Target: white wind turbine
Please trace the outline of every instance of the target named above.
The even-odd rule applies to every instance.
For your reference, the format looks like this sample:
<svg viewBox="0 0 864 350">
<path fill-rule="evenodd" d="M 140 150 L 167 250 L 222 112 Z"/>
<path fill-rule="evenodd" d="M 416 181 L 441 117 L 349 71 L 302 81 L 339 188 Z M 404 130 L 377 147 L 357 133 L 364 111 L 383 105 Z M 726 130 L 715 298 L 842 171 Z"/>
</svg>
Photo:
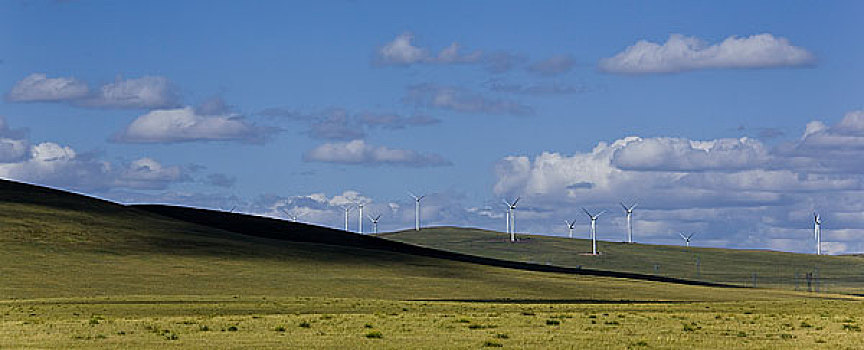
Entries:
<svg viewBox="0 0 864 350">
<path fill-rule="evenodd" d="M 420 229 L 420 202 L 424 197 L 425 199 L 425 195 L 422 195 L 418 196 L 413 193 L 409 192 L 409 194 L 415 201 L 415 231 L 419 231 Z"/>
<path fill-rule="evenodd" d="M 577 222 L 576 219 L 569 221 L 565 219 L 564 222 L 565 220 L 566 226 L 567 224 L 569 238 L 573 239 L 573 231 L 575 223 Z"/>
<path fill-rule="evenodd" d="M 352 208 L 350 205 L 347 205 L 342 207 L 344 211 L 344 230 L 347 231 L 348 231 L 349 227 L 349 213 Z"/>
<path fill-rule="evenodd" d="M 604 210 L 593 216 L 586 208 L 582 208 L 585 213 L 587 214 L 591 221 L 591 227 L 592 249 L 592 255 L 598 255 L 597 249 L 596 232 L 596 222 L 599 217 L 606 211 Z"/>
<path fill-rule="evenodd" d="M 373 226 L 373 234 L 377 234 L 378 232 L 377 224 L 381 216 L 381 214 L 378 215 L 373 217 L 374 216 L 370 216 L 368 217 L 371 222 L 372 222 Z"/>
<path fill-rule="evenodd" d="M 821 255 L 821 237 L 822 239 L 821 231 L 821 227 L 822 221 L 821 217 L 818 213 L 814 212 L 814 234 L 816 242 L 817 254 L 817 255 Z"/>
<path fill-rule="evenodd" d="M 508 210 L 507 215 L 508 220 L 507 225 L 508 232 L 510 235 L 510 241 L 515 243 L 516 239 L 515 237 L 516 227 L 515 213 L 517 204 L 521 197 L 517 197 L 512 203 L 505 200 L 502 201 L 507 205 Z"/>
<path fill-rule="evenodd" d="M 635 203 L 629 207 L 628 207 L 622 203 L 620 203 L 626 214 L 627 226 L 628 231 L 627 242 L 629 243 L 633 243 L 633 234 L 632 217 L 633 211 L 638 205 L 638 203 Z"/>
<path fill-rule="evenodd" d="M 360 234 L 363 234 L 363 220 L 364 222 L 363 212 L 364 204 L 359 202 L 358 206 L 359 210 L 358 223 L 358 229 Z"/>
<path fill-rule="evenodd" d="M 690 235 L 686 235 L 683 233 L 679 233 L 679 234 L 685 242 L 686 247 L 689 247 L 690 245 L 691 239 L 695 233 L 691 233 Z"/>
<path fill-rule="evenodd" d="M 301 215 L 295 214 L 292 212 L 286 209 L 282 209 L 283 212 L 288 216 L 290 221 L 293 222 L 297 222 L 299 216 L 302 216 L 302 213 Z"/>
</svg>

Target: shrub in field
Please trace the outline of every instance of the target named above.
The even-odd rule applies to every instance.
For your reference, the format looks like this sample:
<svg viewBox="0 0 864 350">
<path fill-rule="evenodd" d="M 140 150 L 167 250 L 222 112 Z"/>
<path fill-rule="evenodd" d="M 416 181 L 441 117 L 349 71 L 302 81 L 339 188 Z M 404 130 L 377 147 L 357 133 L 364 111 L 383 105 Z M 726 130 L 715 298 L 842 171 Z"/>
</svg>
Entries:
<svg viewBox="0 0 864 350">
<path fill-rule="evenodd" d="M 499 343 L 492 341 L 487 340 L 487 341 L 484 342 L 482 346 L 485 347 L 502 347 L 504 346 L 500 343 Z"/>
<path fill-rule="evenodd" d="M 312 325 L 308 322 L 304 321 L 300 323 L 299 324 L 298 326 L 302 328 L 310 328 L 311 326 Z"/>
<path fill-rule="evenodd" d="M 548 319 L 550 320 L 546 320 L 546 325 L 551 325 L 555 326 L 560 325 L 561 322 L 558 320 L 552 319 Z"/>
<path fill-rule="evenodd" d="M 226 329 L 229 331 L 235 332 L 233 331 L 238 331 L 238 327 L 234 326 L 231 326 Z"/>
<path fill-rule="evenodd" d="M 285 327 L 280 325 L 280 326 L 275 327 L 275 331 L 280 332 L 284 332 L 286 331 Z"/>
<path fill-rule="evenodd" d="M 371 339 L 379 339 L 383 338 L 383 334 L 379 331 L 372 331 L 365 334 L 365 337 Z"/>
</svg>

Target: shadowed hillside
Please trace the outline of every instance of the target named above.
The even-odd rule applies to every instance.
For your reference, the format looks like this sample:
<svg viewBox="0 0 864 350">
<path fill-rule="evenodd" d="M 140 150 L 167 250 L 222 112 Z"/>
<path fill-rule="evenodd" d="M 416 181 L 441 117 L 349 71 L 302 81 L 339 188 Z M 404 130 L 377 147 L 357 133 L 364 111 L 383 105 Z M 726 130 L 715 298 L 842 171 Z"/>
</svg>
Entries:
<svg viewBox="0 0 864 350">
<path fill-rule="evenodd" d="M 675 285 L 653 282 L 508 269 L 430 257 L 442 253 L 375 238 L 277 220 L 210 211 L 170 207 L 171 211 L 183 214 L 189 222 L 130 207 L 74 194 L 6 181 L 0 181 L 0 278 L 0 297 L 5 298 L 67 297 L 126 295 L 252 295 L 350 297 L 394 299 L 500 299 L 504 298 L 573 300 L 645 299 L 650 300 L 704 300 L 781 297 L 769 293 Z M 145 207 L 153 212 L 159 207 Z"/>
</svg>

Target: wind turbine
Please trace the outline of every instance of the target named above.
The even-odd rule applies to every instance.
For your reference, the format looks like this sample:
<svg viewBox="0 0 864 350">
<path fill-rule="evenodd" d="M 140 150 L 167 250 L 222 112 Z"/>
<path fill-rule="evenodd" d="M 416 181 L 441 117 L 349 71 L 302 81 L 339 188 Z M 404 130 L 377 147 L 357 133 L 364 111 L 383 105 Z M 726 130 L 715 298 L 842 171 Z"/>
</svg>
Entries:
<svg viewBox="0 0 864 350">
<path fill-rule="evenodd" d="M 635 203 L 629 207 L 628 207 L 622 203 L 620 203 L 626 214 L 627 226 L 628 230 L 627 243 L 633 243 L 633 236 L 632 217 L 633 211 L 638 205 L 638 203 Z"/>
<path fill-rule="evenodd" d="M 424 197 L 425 199 L 425 195 L 418 196 L 413 193 L 409 192 L 409 194 L 415 201 L 415 231 L 419 231 L 420 229 L 420 202 Z"/>
<path fill-rule="evenodd" d="M 597 249 L 596 232 L 596 222 L 599 217 L 606 211 L 604 210 L 593 216 L 586 208 L 582 208 L 585 213 L 587 214 L 591 221 L 591 227 L 592 249 L 592 255 L 598 255 Z"/>
<path fill-rule="evenodd" d="M 349 227 L 349 223 L 348 225 L 349 219 L 349 213 L 352 208 L 350 205 L 347 205 L 342 207 L 344 211 L 344 230 L 347 231 L 348 231 Z"/>
<path fill-rule="evenodd" d="M 576 219 L 569 221 L 565 219 L 566 220 L 564 220 L 568 228 L 568 232 L 569 238 L 573 239 L 573 232 L 574 226 L 576 222 Z"/>
<path fill-rule="evenodd" d="M 510 241 L 515 243 L 516 239 L 515 237 L 516 227 L 515 213 L 517 204 L 521 197 L 518 197 L 511 203 L 505 200 L 502 201 L 507 205 L 508 209 L 507 215 L 508 221 L 507 226 L 510 236 Z"/>
<path fill-rule="evenodd" d="M 364 220 L 363 213 L 363 209 L 364 205 L 363 203 L 359 203 L 358 206 L 359 210 L 358 223 L 359 233 L 362 234 L 363 234 L 363 218 Z"/>
<path fill-rule="evenodd" d="M 814 212 L 814 234 L 816 242 L 817 254 L 817 255 L 821 255 L 821 227 L 822 221 L 821 217 L 818 213 Z"/>
<path fill-rule="evenodd" d="M 368 217 L 371 222 L 372 222 L 373 226 L 373 234 L 377 234 L 378 232 L 377 225 L 379 220 L 381 216 L 380 214 L 378 215 L 373 217 L 371 216 Z"/>
<path fill-rule="evenodd" d="M 686 247 L 689 247 L 690 245 L 691 239 L 695 233 L 691 233 L 690 235 L 684 235 L 683 233 L 679 233 L 679 234 L 685 242 Z"/>
<path fill-rule="evenodd" d="M 299 215 L 294 214 L 290 211 L 286 209 L 282 209 L 283 212 L 288 216 L 290 221 L 293 222 L 297 222 L 298 217 Z"/>
</svg>

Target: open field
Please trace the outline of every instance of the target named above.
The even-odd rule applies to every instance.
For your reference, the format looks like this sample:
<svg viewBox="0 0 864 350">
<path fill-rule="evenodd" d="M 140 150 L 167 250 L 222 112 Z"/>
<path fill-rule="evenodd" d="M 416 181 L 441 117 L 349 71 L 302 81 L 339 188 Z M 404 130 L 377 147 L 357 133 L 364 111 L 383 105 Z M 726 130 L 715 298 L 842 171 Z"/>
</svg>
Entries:
<svg viewBox="0 0 864 350">
<path fill-rule="evenodd" d="M 32 300 L 0 303 L 0 348 L 108 348 L 127 347 L 211 349 L 228 348 L 456 348 L 475 349 L 485 347 L 530 348 L 654 349 L 785 349 L 789 348 L 860 349 L 861 325 L 864 321 L 860 301 L 816 300 L 710 303 L 629 304 L 531 303 L 472 303 L 372 300 L 368 299 L 229 297 L 151 297 Z"/>
<path fill-rule="evenodd" d="M 287 346 L 302 348 L 478 348 L 485 346 L 563 348 L 713 348 L 734 346 L 744 348 L 855 348 L 864 314 L 861 298 L 765 289 L 707 287 L 629 279 L 520 270 L 400 253 L 380 239 L 281 221 L 226 213 L 173 211 L 189 217 L 187 221 L 156 214 L 142 207 L 130 207 L 38 187 L 0 181 L 0 348 L 283 348 Z"/>
<path fill-rule="evenodd" d="M 603 254 L 597 257 L 583 254 L 591 251 L 591 240 L 533 235 L 520 235 L 521 242 L 511 245 L 505 233 L 484 230 L 446 227 L 424 228 L 421 232 L 410 230 L 378 235 L 385 238 L 445 250 L 502 259 L 572 267 L 577 266 L 594 269 L 650 274 L 747 286 L 752 286 L 755 278 L 756 287 L 808 290 L 805 273 L 813 273 L 815 277 L 811 284 L 811 290 L 857 294 L 864 294 L 864 259 L 860 256 L 821 256 L 770 251 L 743 250 L 636 244 L 598 241 L 598 248 Z"/>
</svg>

